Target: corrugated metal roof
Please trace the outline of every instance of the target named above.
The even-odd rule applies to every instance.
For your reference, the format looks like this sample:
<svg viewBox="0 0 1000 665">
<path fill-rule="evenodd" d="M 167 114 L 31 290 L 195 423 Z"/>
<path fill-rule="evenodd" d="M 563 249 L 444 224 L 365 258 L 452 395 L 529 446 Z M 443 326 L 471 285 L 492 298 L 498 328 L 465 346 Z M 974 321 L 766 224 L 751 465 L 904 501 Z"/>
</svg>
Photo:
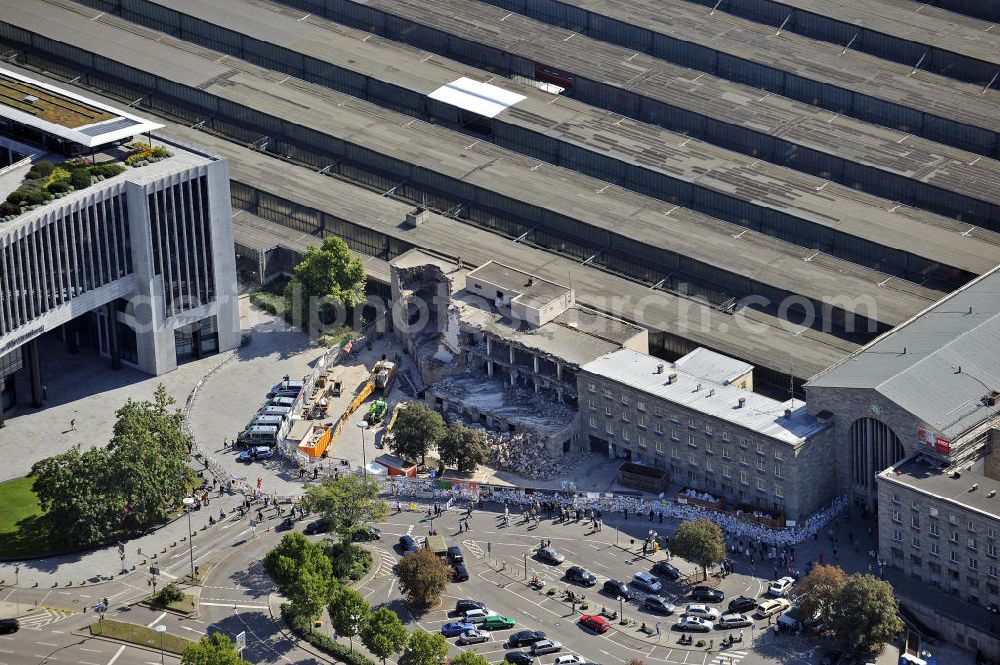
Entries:
<svg viewBox="0 0 1000 665">
<path fill-rule="evenodd" d="M 737 378 L 743 376 L 753 370 L 753 366 L 741 360 L 712 351 L 703 347 L 699 347 L 677 360 L 675 366 L 689 374 L 724 385 L 728 385 Z"/>
<path fill-rule="evenodd" d="M 868 388 L 876 390 L 932 427 L 945 437 L 954 440 L 977 424 L 1000 413 L 1000 406 L 987 406 L 983 401 L 984 396 L 994 390 L 1000 390 L 1000 268 L 996 268 L 965 286 L 816 376 L 807 383 L 807 388 Z"/>
</svg>

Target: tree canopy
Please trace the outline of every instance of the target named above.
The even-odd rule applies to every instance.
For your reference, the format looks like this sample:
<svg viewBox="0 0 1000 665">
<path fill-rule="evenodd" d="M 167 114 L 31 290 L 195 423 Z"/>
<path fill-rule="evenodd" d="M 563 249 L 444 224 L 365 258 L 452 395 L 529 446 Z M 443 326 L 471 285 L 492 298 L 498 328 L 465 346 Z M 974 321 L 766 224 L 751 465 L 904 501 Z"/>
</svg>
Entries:
<svg viewBox="0 0 1000 665">
<path fill-rule="evenodd" d="M 384 665 L 387 658 L 402 651 L 405 647 L 409 639 L 409 634 L 396 613 L 386 607 L 382 607 L 373 611 L 360 631 L 362 642 L 371 653 L 382 660 Z"/>
<path fill-rule="evenodd" d="M 890 583 L 868 574 L 853 574 L 848 577 L 832 609 L 832 626 L 840 640 L 848 647 L 871 651 L 895 638 L 903 630 L 904 625 L 899 615 L 899 606 Z"/>
<path fill-rule="evenodd" d="M 413 461 L 419 459 L 423 464 L 428 450 L 438 446 L 445 435 L 446 430 L 444 420 L 440 414 L 421 402 L 413 402 L 400 411 L 393 429 L 390 447 L 393 453 L 405 459 Z"/>
<path fill-rule="evenodd" d="M 328 607 L 328 610 L 332 625 L 338 634 L 349 638 L 351 651 L 353 651 L 353 638 L 360 633 L 369 619 L 371 608 L 365 599 L 355 590 L 346 586 L 339 585 L 333 590 Z"/>
<path fill-rule="evenodd" d="M 329 311 L 314 310 L 310 307 L 312 299 L 321 299 L 329 306 L 351 308 L 364 301 L 365 293 L 366 273 L 361 259 L 351 252 L 346 242 L 339 237 L 327 236 L 320 247 L 310 246 L 293 272 L 293 276 L 286 287 L 285 296 L 291 302 L 298 300 L 302 307 L 301 312 L 310 323 L 331 323 L 336 316 Z M 312 317 L 318 316 L 318 321 Z"/>
<path fill-rule="evenodd" d="M 229 637 L 220 632 L 215 632 L 184 648 L 181 658 L 181 665 L 250 665 L 249 662 L 239 657 L 234 644 Z"/>
<path fill-rule="evenodd" d="M 350 546 L 352 532 L 358 527 L 368 523 L 383 521 L 389 515 L 389 504 L 378 496 L 380 486 L 373 477 L 345 475 L 338 478 L 328 478 L 319 483 L 308 487 L 303 498 L 303 504 L 306 509 L 322 514 L 324 519 L 330 523 L 332 530 L 340 536 L 341 542 L 346 548 Z"/>
<path fill-rule="evenodd" d="M 451 659 L 451 665 L 490 665 L 490 662 L 483 656 L 477 653 L 470 651 L 464 651 Z"/>
<path fill-rule="evenodd" d="M 414 604 L 426 606 L 436 602 L 451 580 L 452 573 L 450 567 L 431 551 L 425 548 L 421 548 L 417 551 L 406 554 L 397 565 L 397 571 L 400 589 L 407 598 Z"/>
<path fill-rule="evenodd" d="M 429 633 L 421 629 L 412 634 L 398 661 L 399 665 L 446 665 L 449 643 L 441 633 Z"/>
<path fill-rule="evenodd" d="M 482 429 L 475 429 L 469 428 L 456 421 L 449 425 L 438 445 L 438 449 L 441 460 L 446 464 L 455 466 L 460 472 L 467 473 L 474 471 L 478 465 L 484 463 L 488 456 L 488 448 L 485 433 Z"/>
<path fill-rule="evenodd" d="M 702 566 L 705 579 L 707 579 L 707 567 L 716 565 L 722 562 L 726 556 L 725 542 L 723 532 L 717 524 L 707 519 L 685 521 L 680 524 L 671 540 L 671 551 L 683 558 Z"/>
<path fill-rule="evenodd" d="M 839 566 L 831 565 L 816 565 L 811 570 L 808 575 L 799 582 L 797 589 L 799 595 L 798 602 L 803 618 L 807 620 L 814 620 L 828 627 L 832 626 L 833 613 L 839 597 L 847 581 L 847 577 L 844 572 Z"/>
<path fill-rule="evenodd" d="M 112 440 L 106 448 L 93 448 L 84 452 L 79 445 L 62 454 L 40 460 L 32 468 L 33 486 L 42 508 L 58 518 L 60 528 L 52 530 L 61 542 L 85 546 L 107 541 L 164 520 L 188 493 L 191 473 L 186 464 L 190 439 L 182 430 L 183 414 L 173 407 L 175 403 L 161 384 L 151 400 L 137 401 L 129 400 L 117 411 Z"/>
<path fill-rule="evenodd" d="M 332 565 L 329 557 L 321 545 L 309 541 L 300 532 L 292 532 L 285 535 L 279 545 L 267 553 L 264 558 L 265 571 L 276 581 L 290 601 L 295 611 L 311 618 L 317 617 L 330 599 L 336 581 L 333 575 Z"/>
</svg>

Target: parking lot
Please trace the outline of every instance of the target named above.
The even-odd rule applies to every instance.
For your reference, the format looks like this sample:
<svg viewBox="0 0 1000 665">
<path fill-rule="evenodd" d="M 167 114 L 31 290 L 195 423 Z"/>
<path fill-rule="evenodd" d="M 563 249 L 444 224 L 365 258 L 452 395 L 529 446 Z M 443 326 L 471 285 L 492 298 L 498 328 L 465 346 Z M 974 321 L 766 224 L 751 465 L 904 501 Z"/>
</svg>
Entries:
<svg viewBox="0 0 1000 665">
<path fill-rule="evenodd" d="M 512 629 L 491 631 L 491 638 L 482 644 L 458 645 L 456 636 L 449 639 L 453 653 L 469 649 L 498 664 L 509 651 L 529 651 L 508 646 L 507 637 L 521 630 L 545 631 L 546 638 L 562 643 L 561 651 L 536 658 L 533 662 L 548 665 L 560 656 L 577 655 L 585 662 L 605 664 L 626 663 L 633 659 L 682 665 L 788 662 L 819 663 L 818 642 L 812 638 L 788 634 L 777 635 L 772 619 L 754 619 L 752 627 L 743 628 L 743 641 L 723 650 L 720 645 L 728 635 L 739 636 L 740 629 L 687 633 L 674 629 L 687 604 L 700 602 L 687 597 L 693 584 L 702 584 L 700 569 L 675 557 L 672 561 L 692 582 L 683 579 L 666 583 L 661 594 L 678 608 L 672 616 L 641 608 L 643 592 L 627 603 L 601 590 L 606 580 L 616 579 L 629 583 L 636 572 L 651 570 L 655 562 L 666 558 L 664 554 L 641 556 L 641 541 L 606 525 L 596 534 L 588 522 L 541 520 L 538 526 L 513 518 L 507 527 L 497 513 L 476 511 L 470 521 L 471 531 L 458 532 L 458 524 L 465 514 L 451 511 L 430 519 L 425 512 L 409 511 L 394 515 L 381 526 L 382 538 L 375 543 L 376 569 L 360 590 L 373 606 L 389 605 L 410 624 L 435 633 L 448 623 L 462 619 L 454 611 L 457 600 L 468 599 L 484 601 L 489 609 L 517 621 Z M 402 553 L 397 540 L 407 534 L 419 541 L 432 529 L 462 549 L 470 580 L 449 585 L 439 608 L 417 614 L 403 603 L 392 568 Z M 724 579 L 710 578 L 707 583 L 725 593 L 725 601 L 708 605 L 725 613 L 730 599 L 743 595 L 756 598 L 765 592 L 769 581 L 752 576 L 738 569 Z M 614 619 L 608 631 L 600 635 L 579 625 L 581 614 L 599 614 L 603 605 L 609 611 L 620 611 L 626 623 Z M 596 585 L 587 588 L 566 580 L 565 571 L 575 564 L 596 575 Z M 551 541 L 551 546 L 567 558 L 557 566 L 542 561 L 534 554 L 541 540 Z M 572 604 L 563 592 L 569 588 L 585 599 Z M 536 577 L 545 584 L 538 590 L 529 583 Z M 686 635 L 693 635 L 692 645 L 678 643 Z M 647 635 L 639 630 L 644 623 L 651 632 Z M 636 523 L 635 534 L 646 532 Z"/>
</svg>

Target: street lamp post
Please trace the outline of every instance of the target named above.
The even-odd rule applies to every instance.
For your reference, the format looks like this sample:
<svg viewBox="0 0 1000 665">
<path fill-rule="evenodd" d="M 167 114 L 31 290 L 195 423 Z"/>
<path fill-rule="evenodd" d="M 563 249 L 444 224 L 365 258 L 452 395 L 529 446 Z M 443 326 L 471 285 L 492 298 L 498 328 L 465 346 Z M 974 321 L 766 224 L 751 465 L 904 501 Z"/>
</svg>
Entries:
<svg viewBox="0 0 1000 665">
<path fill-rule="evenodd" d="M 363 472 L 366 477 L 368 472 L 366 457 L 365 441 L 365 437 L 364 432 L 369 426 L 368 420 L 363 420 L 357 424 L 361 431 L 362 441 Z"/>
<path fill-rule="evenodd" d="M 193 535 L 191 523 L 191 516 L 192 508 L 195 503 L 195 499 L 191 497 L 184 497 L 183 502 L 187 508 L 188 520 L 188 532 L 190 567 L 191 583 L 195 584 L 195 573 L 193 555 L 193 543 L 192 541 Z"/>
<path fill-rule="evenodd" d="M 162 624 L 155 626 L 155 630 L 160 636 L 161 665 L 163 665 L 164 661 L 163 636 L 166 630 L 166 626 Z"/>
<path fill-rule="evenodd" d="M 623 611 L 624 599 L 621 595 L 617 597 L 620 605 L 619 618 L 620 623 L 623 624 L 625 623 L 624 610 Z"/>
</svg>

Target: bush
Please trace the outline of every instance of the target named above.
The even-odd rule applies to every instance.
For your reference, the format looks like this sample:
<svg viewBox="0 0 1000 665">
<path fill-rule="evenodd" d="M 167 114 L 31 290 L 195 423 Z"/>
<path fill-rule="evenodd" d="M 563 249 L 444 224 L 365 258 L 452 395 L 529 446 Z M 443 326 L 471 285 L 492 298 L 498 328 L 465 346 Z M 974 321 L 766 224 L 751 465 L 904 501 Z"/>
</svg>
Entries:
<svg viewBox="0 0 1000 665">
<path fill-rule="evenodd" d="M 705 646 L 705 641 L 703 640 L 698 640 L 698 641 L 695 646 L 699 648 L 701 648 Z"/>
<path fill-rule="evenodd" d="M 176 583 L 170 583 L 162 588 L 158 593 L 156 597 L 157 602 L 164 605 L 175 602 L 180 602 L 184 597 L 184 593 Z"/>
<path fill-rule="evenodd" d="M 340 543 L 332 543 L 327 546 L 327 553 L 331 561 L 334 576 L 342 581 L 347 580 L 356 581 L 361 579 L 372 568 L 373 560 L 371 552 L 361 547 Z"/>
<path fill-rule="evenodd" d="M 115 176 L 125 171 L 125 167 L 116 163 L 105 163 L 90 167 L 89 170 L 90 174 L 94 176 L 102 176 L 106 178 Z"/>
<path fill-rule="evenodd" d="M 85 189 L 91 185 L 91 175 L 88 169 L 84 168 L 78 169 L 71 172 L 70 177 L 70 183 L 76 190 Z"/>
<path fill-rule="evenodd" d="M 375 661 L 359 651 L 352 651 L 345 645 L 339 643 L 329 636 L 315 630 L 310 619 L 296 614 L 289 604 L 282 604 L 281 609 L 282 617 L 286 623 L 296 635 L 305 640 L 318 649 L 349 665 L 376 665 Z"/>
<path fill-rule="evenodd" d="M 152 155 L 157 158 L 164 158 L 168 157 L 172 155 L 165 147 L 161 146 L 155 146 L 152 150 Z"/>
<path fill-rule="evenodd" d="M 23 199 L 29 205 L 40 205 L 50 200 L 51 196 L 45 190 L 39 189 L 22 192 Z"/>
<path fill-rule="evenodd" d="M 48 178 L 52 173 L 55 168 L 55 166 L 53 162 L 49 160 L 41 160 L 33 165 L 30 169 L 27 175 L 28 179 Z"/>
<path fill-rule="evenodd" d="M 52 182 L 47 186 L 47 190 L 51 193 L 54 194 L 64 193 L 69 191 L 71 186 L 68 180 L 58 180 Z"/>
</svg>

